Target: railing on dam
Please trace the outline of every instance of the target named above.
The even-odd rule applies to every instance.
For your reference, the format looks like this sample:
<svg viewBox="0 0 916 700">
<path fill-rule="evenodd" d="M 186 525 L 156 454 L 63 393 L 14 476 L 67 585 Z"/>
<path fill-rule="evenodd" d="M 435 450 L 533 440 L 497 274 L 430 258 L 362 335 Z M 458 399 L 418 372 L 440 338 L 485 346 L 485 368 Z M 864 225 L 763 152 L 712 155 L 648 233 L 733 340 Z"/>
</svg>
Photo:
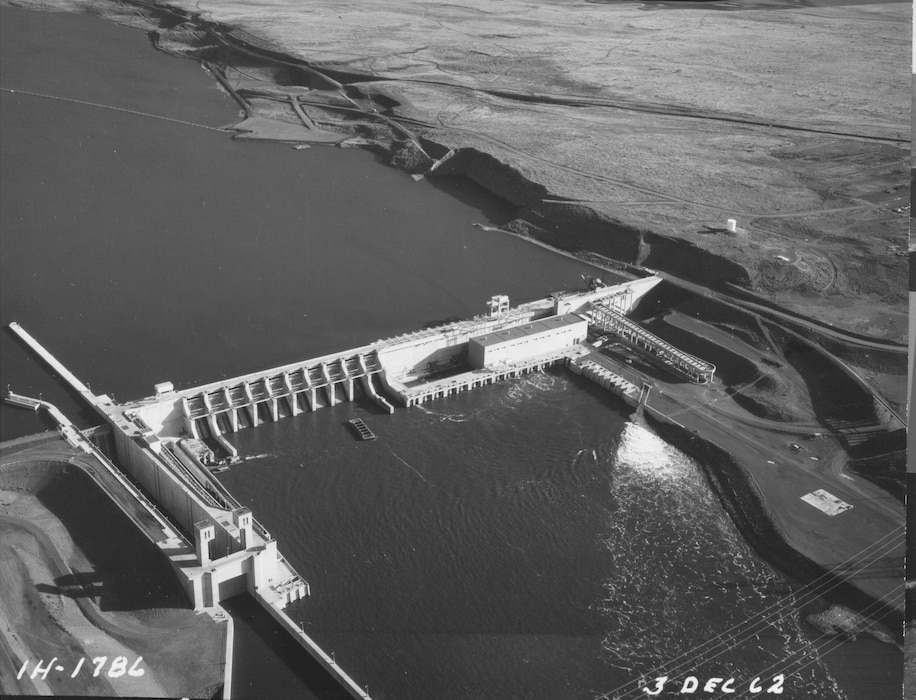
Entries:
<svg viewBox="0 0 916 700">
<path fill-rule="evenodd" d="M 158 454 L 162 459 L 173 471 L 173 473 L 184 481 L 205 504 L 213 508 L 228 509 L 226 504 L 221 502 L 207 490 L 203 486 L 187 469 L 171 451 L 169 447 L 164 447 Z"/>
<path fill-rule="evenodd" d="M 252 519 L 252 524 L 254 531 L 266 541 L 270 541 L 274 539 L 273 538 L 267 529 L 256 519 Z"/>
<path fill-rule="evenodd" d="M 469 319 L 454 322 L 443 325 L 427 328 L 378 341 L 375 345 L 380 349 L 385 349 L 444 335 L 472 335 L 479 331 L 487 330 L 493 325 L 494 317 L 486 315 L 479 315 Z M 502 313 L 499 317 L 500 321 L 510 324 L 515 321 L 526 321 L 538 310 L 525 306 L 520 306 Z"/>
<path fill-rule="evenodd" d="M 541 371 L 547 367 L 560 363 L 567 364 L 571 358 L 583 352 L 579 346 L 572 346 L 511 363 L 501 362 L 495 366 L 468 371 L 457 375 L 427 382 L 411 387 L 401 386 L 394 390 L 406 407 L 416 406 L 433 399 L 442 398 L 464 391 L 492 384 L 503 380 L 517 377 L 533 372 Z"/>
<path fill-rule="evenodd" d="M 679 373 L 698 383 L 708 383 L 712 381 L 716 369 L 714 365 L 681 350 L 655 335 L 606 304 L 601 302 L 596 302 L 591 305 L 591 310 L 597 324 L 603 330 L 614 334 L 645 350 Z"/>
<path fill-rule="evenodd" d="M 206 484 L 202 484 L 190 471 L 181 464 L 177 456 L 172 453 L 170 447 L 165 446 L 160 453 L 164 461 L 178 473 L 204 502 L 207 505 L 225 510 L 235 510 L 243 507 L 224 485 L 215 479 Z M 255 532 L 265 541 L 272 541 L 273 538 L 268 530 L 256 519 L 252 518 L 252 526 Z"/>
</svg>

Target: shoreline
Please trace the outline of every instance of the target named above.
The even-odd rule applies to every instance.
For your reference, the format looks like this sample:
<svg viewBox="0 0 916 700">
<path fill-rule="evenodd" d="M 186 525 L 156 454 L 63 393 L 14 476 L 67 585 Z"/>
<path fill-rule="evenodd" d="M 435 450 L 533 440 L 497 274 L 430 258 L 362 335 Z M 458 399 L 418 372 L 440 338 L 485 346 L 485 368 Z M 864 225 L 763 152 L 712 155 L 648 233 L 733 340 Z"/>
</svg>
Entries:
<svg viewBox="0 0 916 700">
<path fill-rule="evenodd" d="M 868 335 L 801 313 L 764 296 L 750 285 L 748 271 L 729 257 L 712 253 L 691 242 L 620 223 L 582 203 L 550 194 L 544 186 L 526 177 L 511 165 L 473 147 L 451 148 L 427 135 L 409 138 L 409 143 L 400 142 L 396 134 L 381 135 L 376 131 L 345 120 L 332 123 L 339 136 L 318 130 L 314 141 L 301 131 L 284 135 L 281 120 L 261 133 L 243 130 L 233 138 L 364 148 L 375 153 L 382 163 L 421 178 L 462 178 L 517 208 L 516 217 L 492 229 L 509 234 L 568 258 L 607 269 L 641 276 L 648 269 L 660 271 L 668 281 L 688 288 L 705 287 L 724 302 L 789 325 L 832 353 L 854 357 L 865 369 L 898 374 L 906 354 L 907 344 L 901 340 Z M 127 2 L 196 23 L 230 49 L 240 49 L 258 59 L 304 70 L 346 95 L 351 107 L 325 103 L 324 109 L 360 112 L 365 117 L 391 122 L 414 121 L 407 117 L 382 115 L 379 104 L 380 93 L 360 88 L 365 81 L 385 82 L 368 75 L 327 70 L 238 36 L 238 28 L 203 18 L 174 5 L 135 0 Z M 220 67 L 201 58 L 202 64 L 247 114 L 234 128 L 252 121 L 252 107 L 223 74 L 229 66 Z M 172 55 L 191 57 L 153 39 L 156 49 Z M 878 361 L 858 349 L 861 344 L 882 355 Z"/>
<path fill-rule="evenodd" d="M 185 6 L 184 2 L 159 3 L 148 0 L 134 0 L 115 8 L 100 0 L 76 0 L 78 7 L 124 25 L 145 30 L 159 51 L 200 61 L 245 112 L 247 117 L 236 124 L 238 138 L 264 138 L 292 144 L 319 144 L 369 148 L 386 164 L 418 176 L 465 178 L 518 208 L 514 220 L 503 225 L 577 256 L 590 252 L 639 267 L 647 267 L 711 288 L 739 303 L 749 294 L 748 301 L 767 305 L 784 314 L 798 315 L 809 310 L 837 333 L 901 343 L 905 296 L 892 286 L 872 302 L 867 283 L 853 280 L 859 273 L 845 267 L 842 240 L 821 251 L 811 240 L 834 237 L 812 228 L 827 225 L 829 231 L 863 223 L 821 221 L 831 210 L 749 215 L 749 219 L 780 222 L 728 232 L 685 199 L 667 200 L 663 194 L 624 199 L 616 205 L 559 191 L 534 154 L 481 132 L 436 123 L 423 113 L 424 103 L 412 95 L 414 90 L 453 90 L 453 100 L 498 99 L 539 103 L 539 95 L 425 79 L 416 82 L 369 69 L 357 70 L 295 56 L 295 51 L 252 35 L 249 30 L 210 17 L 215 13 Z M 855 269 L 885 266 L 866 277 L 891 283 L 906 261 L 875 246 L 870 259 L 851 254 Z M 674 209 L 669 217 L 694 231 L 688 235 L 654 222 L 653 216 L 628 218 L 623 211 L 646 206 Z M 871 203 L 870 217 L 885 216 L 879 227 L 882 232 L 899 224 L 899 214 L 885 214 Z M 773 255 L 781 247 L 796 261 L 782 269 Z M 572 97 L 543 95 L 547 104 L 580 104 Z M 522 162 L 534 158 L 537 172 L 522 172 Z M 851 198 L 856 210 L 872 200 Z M 613 188 L 613 179 L 595 175 Z"/>
<path fill-rule="evenodd" d="M 662 438 L 697 461 L 718 499 L 749 545 L 783 574 L 807 586 L 816 581 L 818 585 L 810 590 L 818 597 L 806 602 L 798 612 L 805 613 L 805 608 L 818 607 L 818 599 L 851 608 L 858 612 L 870 610 L 862 615 L 868 620 L 883 625 L 899 636 L 905 616 L 903 612 L 862 591 L 799 552 L 788 543 L 786 536 L 747 469 L 738 459 L 717 445 L 668 420 L 646 415 L 649 424 Z"/>
<path fill-rule="evenodd" d="M 104 0 L 76 0 L 77 8 L 123 26 L 147 32 L 155 49 L 171 56 L 195 59 L 246 114 L 239 121 L 217 130 L 235 133 L 233 138 L 270 141 L 302 146 L 313 144 L 363 148 L 374 153 L 382 163 L 421 178 L 462 178 L 517 208 L 516 217 L 495 228 L 580 262 L 641 274 L 647 268 L 660 271 L 670 281 L 690 287 L 706 287 L 723 300 L 750 311 L 769 312 L 781 322 L 787 322 L 832 352 L 840 354 L 861 344 L 869 344 L 889 356 L 876 367 L 877 372 L 904 362 L 907 346 L 901 338 L 865 334 L 818 317 L 809 317 L 752 287 L 748 269 L 726 255 L 714 253 L 690 241 L 621 223 L 579 201 L 551 194 L 546 187 L 525 176 L 512 165 L 472 146 L 452 148 L 428 135 L 415 136 L 407 129 L 382 133 L 370 123 L 375 120 L 388 125 L 402 122 L 433 126 L 394 112 L 403 105 L 373 88 L 397 81 L 367 74 L 317 67 L 236 27 L 216 21 L 174 3 L 128 0 L 123 4 L 152 12 L 155 18 L 120 14 Z M 370 121 L 339 119 L 328 122 L 330 131 L 300 123 L 304 104 L 332 112 L 353 112 Z M 227 73 L 237 70 L 229 59 L 234 51 L 255 59 L 264 75 L 233 84 Z M 292 116 L 253 105 L 246 95 L 291 107 Z M 55 11 L 73 11 L 40 1 L 22 8 Z M 294 84 L 284 86 L 270 81 L 280 75 Z M 305 102 L 300 91 L 317 96 L 314 102 Z M 740 229 L 732 236 L 738 244 L 746 233 Z"/>
<path fill-rule="evenodd" d="M 732 234 L 707 225 L 698 237 L 658 225 L 653 216 L 623 216 L 629 205 L 674 208 L 673 218 L 691 228 L 710 220 L 698 204 L 657 192 L 615 205 L 560 188 L 549 172 L 553 162 L 488 132 L 430 118 L 425 101 L 443 94 L 459 103 L 491 105 L 494 100 L 509 110 L 516 104 L 543 106 L 601 104 L 613 98 L 541 93 L 531 86 L 521 91 L 460 80 L 422 73 L 419 78 L 374 68 L 371 59 L 351 59 L 343 65 L 317 52 L 317 60 L 310 59 L 309 43 L 280 46 L 286 38 L 282 31 L 266 40 L 251 34 L 264 24 L 243 20 L 244 29 L 232 26 L 232 12 L 219 14 L 231 21 L 222 22 L 214 10 L 194 11 L 181 1 L 163 5 L 137 0 L 136 5 L 171 13 L 202 30 L 227 52 L 219 59 L 229 81 L 235 81 L 232 51 L 238 51 L 245 65 L 253 58 L 259 69 L 256 85 L 246 79 L 235 82 L 236 93 L 254 97 L 255 108 L 285 123 L 300 123 L 286 102 L 301 100 L 306 89 L 311 107 L 332 131 L 349 135 L 351 145 L 371 146 L 389 164 L 411 173 L 465 177 L 518 207 L 515 224 L 569 251 L 589 250 L 610 258 L 658 269 L 728 292 L 729 283 L 770 298 L 771 303 L 813 307 L 838 327 L 860 330 L 843 307 L 859 305 L 856 313 L 881 311 L 877 306 L 861 306 L 868 293 L 851 283 L 851 273 L 831 250 L 806 252 L 800 269 L 777 270 L 767 250 L 791 243 L 792 234 L 779 227 L 796 226 L 807 243 L 816 225 L 838 226 L 818 219 L 831 210 L 749 215 L 752 223 Z M 188 31 L 178 28 L 156 32 L 160 47 L 167 51 L 187 38 Z M 874 259 L 897 270 L 903 262 L 876 250 Z M 860 327 L 877 336 L 898 338 L 899 332 Z M 795 217 L 764 226 L 755 228 L 754 215 L 764 222 L 773 217 Z M 615 188 L 613 176 L 596 175 L 598 181 Z M 560 158 L 557 167 L 572 172 L 576 169 Z M 867 199 L 850 199 L 860 210 Z M 344 118 L 341 108 L 353 114 Z M 797 249 L 807 251 L 812 244 Z"/>
</svg>

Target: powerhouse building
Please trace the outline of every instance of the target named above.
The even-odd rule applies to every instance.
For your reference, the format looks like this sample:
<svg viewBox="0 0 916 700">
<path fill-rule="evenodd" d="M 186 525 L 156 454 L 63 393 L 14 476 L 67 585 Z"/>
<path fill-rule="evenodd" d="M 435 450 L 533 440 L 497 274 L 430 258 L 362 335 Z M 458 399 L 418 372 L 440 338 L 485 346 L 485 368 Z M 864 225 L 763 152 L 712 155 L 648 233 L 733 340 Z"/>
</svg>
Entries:
<svg viewBox="0 0 916 700">
<path fill-rule="evenodd" d="M 497 365 L 502 362 L 517 362 L 566 348 L 584 341 L 588 330 L 588 320 L 576 314 L 568 313 L 553 316 L 506 328 L 470 338 L 468 342 L 468 359 L 470 366 L 477 369 Z"/>
</svg>

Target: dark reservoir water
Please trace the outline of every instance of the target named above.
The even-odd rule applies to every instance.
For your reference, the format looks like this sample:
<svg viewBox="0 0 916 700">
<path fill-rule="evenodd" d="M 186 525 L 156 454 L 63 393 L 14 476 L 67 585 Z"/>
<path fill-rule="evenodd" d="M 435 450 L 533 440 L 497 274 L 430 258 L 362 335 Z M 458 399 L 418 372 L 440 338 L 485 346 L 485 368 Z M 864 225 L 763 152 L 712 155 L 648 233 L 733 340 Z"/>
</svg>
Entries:
<svg viewBox="0 0 916 700">
<path fill-rule="evenodd" d="M 285 145 L 231 141 L 227 135 L 126 112 L 21 94 L 26 91 L 129 109 L 217 127 L 237 120 L 237 107 L 195 63 L 153 52 L 144 34 L 110 25 L 92 16 L 38 13 L 2 8 L 2 66 L 2 100 L 2 239 L 0 321 L 17 320 L 92 387 L 129 399 L 150 394 L 156 381 L 195 384 L 369 342 L 446 318 L 482 313 L 491 294 L 506 293 L 515 301 L 541 297 L 552 290 L 577 284 L 588 267 L 505 236 L 473 228 L 473 222 L 496 223 L 510 211 L 478 189 L 450 181 L 437 188 L 381 165 L 364 151 L 321 148 L 299 151 Z M 3 379 L 19 392 L 52 391 L 53 383 L 37 385 L 17 344 L 3 343 Z M 3 438 L 31 430 L 17 410 L 8 418 L 4 407 Z"/>
<path fill-rule="evenodd" d="M 363 403 L 341 405 L 232 436 L 248 461 L 223 475 L 226 484 L 278 538 L 283 553 L 312 584 L 313 596 L 290 611 L 375 698 L 586 698 L 610 696 L 617 686 L 666 664 L 676 676 L 767 678 L 797 659 L 810 638 L 798 617 L 792 587 L 748 550 L 706 485 L 699 466 L 629 419 L 625 406 L 565 373 L 545 373 L 382 417 Z M 55 15 L 0 8 L 0 225 L 0 322 L 19 321 L 92 388 L 125 399 L 147 395 L 158 380 L 190 385 L 357 345 L 447 318 L 477 314 L 490 294 L 507 293 L 517 302 L 576 284 L 584 266 L 516 240 L 472 228 L 471 222 L 499 223 L 510 212 L 472 187 L 454 183 L 436 188 L 381 166 L 364 152 L 236 142 L 221 133 L 147 116 L 156 114 L 210 127 L 233 122 L 236 107 L 195 64 L 155 53 L 144 36 L 84 15 Z M 865 640 L 830 671 L 816 657 L 786 684 L 785 698 L 869 698 L 895 695 L 899 654 Z M 3 384 L 50 399 L 73 416 L 82 409 L 5 331 L 0 356 Z M 271 665 L 247 665 L 236 697 L 307 697 L 315 690 L 286 651 L 273 651 Z M 3 439 L 45 427 L 33 414 L 2 407 Z M 732 640 L 718 636 L 734 624 L 776 610 L 759 636 Z M 380 436 L 372 444 L 354 441 L 344 422 L 359 414 Z M 263 653 L 270 630 L 240 634 L 241 653 Z M 721 643 L 701 655 L 693 649 L 711 638 Z"/>
</svg>

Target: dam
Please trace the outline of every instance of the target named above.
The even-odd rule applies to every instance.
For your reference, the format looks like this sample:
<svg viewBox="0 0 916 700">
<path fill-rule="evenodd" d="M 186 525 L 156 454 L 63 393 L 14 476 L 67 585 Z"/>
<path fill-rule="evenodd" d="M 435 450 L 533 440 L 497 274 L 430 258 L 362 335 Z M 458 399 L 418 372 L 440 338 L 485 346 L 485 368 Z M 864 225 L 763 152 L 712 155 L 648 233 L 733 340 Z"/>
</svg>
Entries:
<svg viewBox="0 0 916 700">
<path fill-rule="evenodd" d="M 395 411 L 395 405 L 409 407 L 557 364 L 575 364 L 592 353 L 584 343 L 590 328 L 604 331 L 690 381 L 704 384 L 712 381 L 716 367 L 680 351 L 627 319 L 625 315 L 662 279 L 651 276 L 611 286 L 598 286 L 585 292 L 567 292 L 512 307 L 504 294 L 490 298 L 486 314 L 381 340 L 365 346 L 190 388 L 176 389 L 170 381 L 156 384 L 154 396 L 122 404 L 105 404 L 106 416 L 128 434 L 137 433 L 166 444 L 165 453 L 188 454 L 188 442 L 206 441 L 231 460 L 238 454 L 225 435 L 356 399 L 358 391 L 387 414 Z M 615 324 L 606 322 L 613 315 Z"/>
<path fill-rule="evenodd" d="M 866 610 L 892 614 L 899 597 L 893 579 L 881 573 L 880 561 L 861 558 L 862 541 L 852 541 L 864 521 L 892 534 L 895 520 L 884 503 L 857 497 L 840 480 L 829 481 L 804 463 L 833 460 L 839 447 L 822 438 L 820 424 L 784 424 L 751 416 L 737 418 L 730 406 L 720 404 L 727 378 L 717 378 L 715 365 L 660 338 L 629 316 L 661 279 L 650 272 L 643 277 L 610 286 L 592 279 L 585 290 L 561 292 L 513 307 L 506 295 L 493 296 L 478 316 L 379 340 L 370 344 L 188 388 L 178 388 L 166 380 L 155 385 L 153 396 L 123 403 L 91 391 L 17 323 L 9 328 L 103 418 L 105 426 L 93 434 L 107 441 L 103 451 L 49 404 L 11 393 L 6 400 L 23 407 L 49 410 L 70 443 L 109 462 L 105 467 L 134 486 L 133 498 L 163 521 L 163 551 L 197 611 L 217 611 L 221 602 L 247 590 L 353 697 L 370 696 L 283 609 L 311 593 L 310 586 L 282 555 L 276 540 L 213 474 L 240 458 L 232 442 L 233 433 L 287 419 L 301 421 L 322 408 L 360 399 L 387 413 L 559 365 L 615 395 L 666 433 L 677 434 L 707 450 L 723 445 L 737 454 L 766 488 L 784 488 L 783 465 L 793 468 L 791 495 L 771 517 L 804 518 L 844 538 L 829 550 L 813 550 L 793 531 L 785 543 L 816 563 L 841 556 L 869 576 L 849 576 L 846 586 L 867 601 Z M 840 520 L 828 525 L 818 519 L 835 516 L 812 507 L 811 496 L 824 486 L 847 506 Z M 350 421 L 360 439 L 374 439 L 371 428 Z M 795 449 L 788 439 L 810 439 L 805 447 Z M 729 476 L 742 473 L 737 467 L 722 472 Z M 783 456 L 778 445 L 790 444 Z M 774 457 L 762 464 L 760 454 Z"/>
<path fill-rule="evenodd" d="M 238 452 L 226 436 L 243 429 L 314 411 L 363 396 L 387 413 L 431 400 L 561 364 L 609 389 L 635 407 L 648 392 L 595 358 L 586 337 L 595 327 L 638 349 L 693 382 L 711 382 L 715 368 L 683 353 L 644 329 L 635 343 L 630 322 L 615 334 L 607 316 L 623 318 L 662 279 L 650 275 L 616 285 L 593 284 L 585 291 L 556 293 L 547 298 L 513 307 L 505 295 L 492 296 L 483 315 L 378 341 L 368 345 L 191 388 L 177 389 L 168 380 L 155 385 L 153 396 L 120 404 L 106 394 L 96 395 L 17 322 L 9 328 L 106 422 L 101 429 L 81 431 L 52 404 L 9 391 L 6 400 L 16 406 L 50 413 L 65 440 L 102 464 L 137 505 L 162 526 L 156 543 L 173 568 L 195 611 L 212 612 L 225 600 L 248 591 L 355 698 L 370 696 L 283 611 L 286 606 L 309 595 L 311 587 L 280 553 L 277 540 L 212 474 L 238 458 Z M 375 438 L 365 424 L 356 426 L 363 438 Z"/>
</svg>

